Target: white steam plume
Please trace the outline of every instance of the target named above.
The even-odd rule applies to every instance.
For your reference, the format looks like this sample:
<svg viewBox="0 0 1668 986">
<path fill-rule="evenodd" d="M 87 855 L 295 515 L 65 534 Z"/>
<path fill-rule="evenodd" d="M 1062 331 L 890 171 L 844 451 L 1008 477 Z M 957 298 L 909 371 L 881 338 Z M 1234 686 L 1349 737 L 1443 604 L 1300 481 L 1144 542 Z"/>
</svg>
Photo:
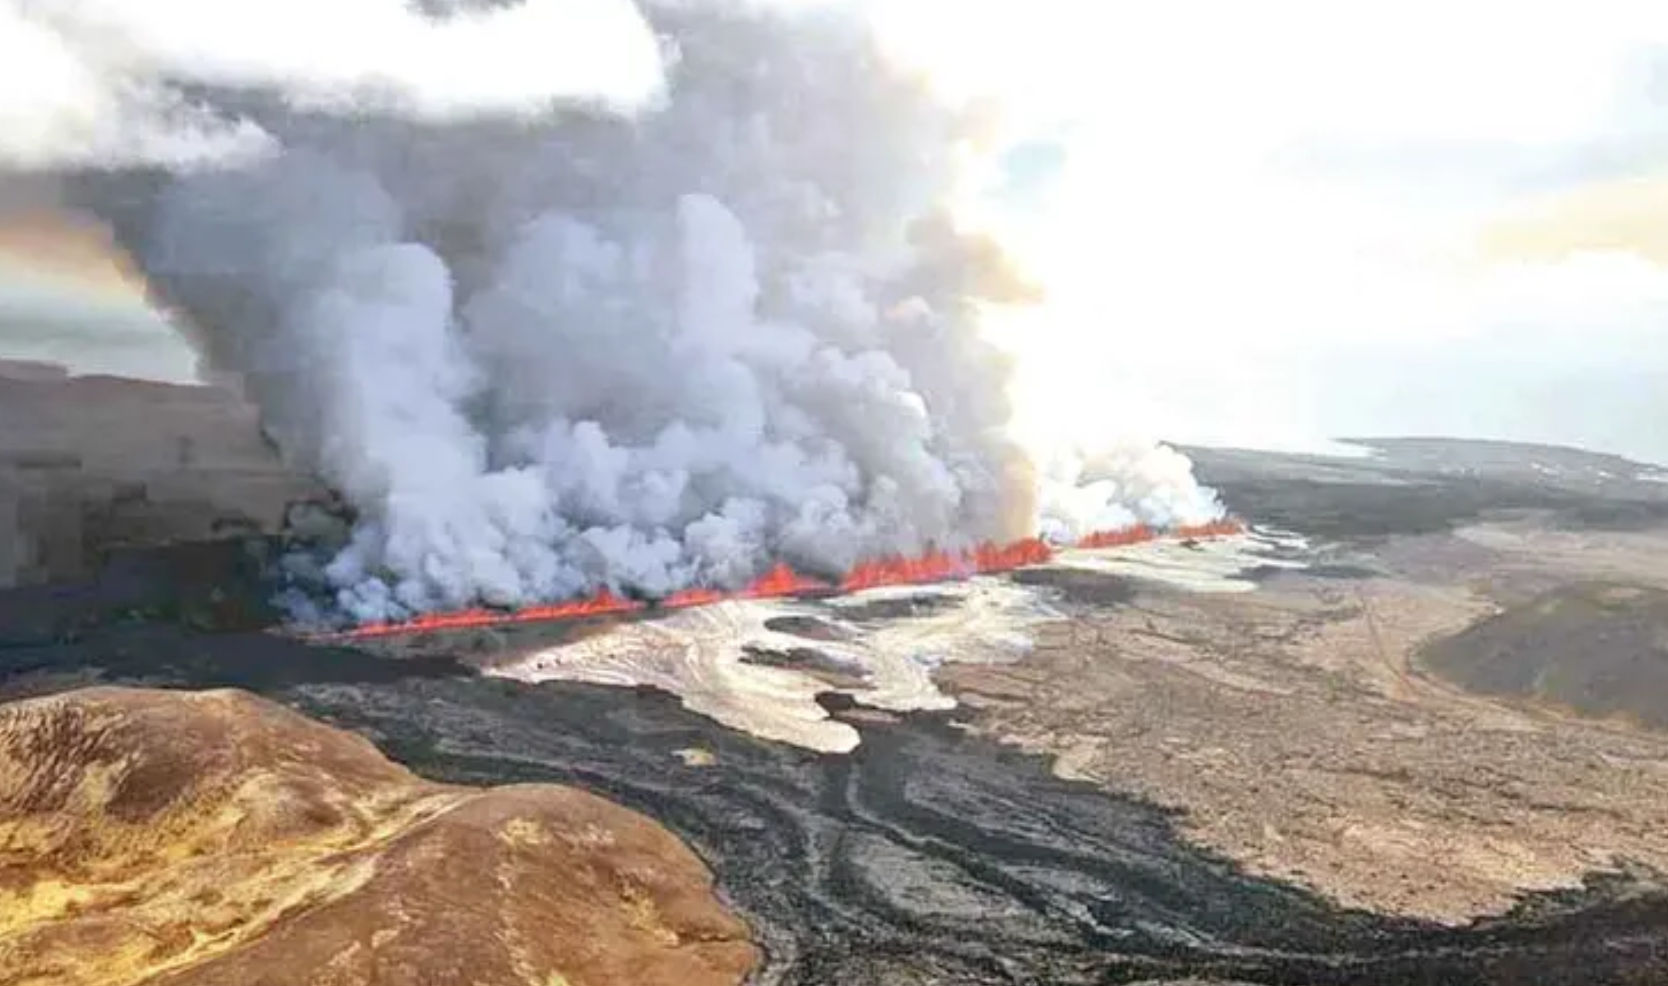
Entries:
<svg viewBox="0 0 1668 986">
<path fill-rule="evenodd" d="M 386 36 L 343 37 L 318 71 L 300 49 L 228 44 L 196 60 L 235 19 L 206 21 L 165 44 L 159 24 L 135 36 L 193 67 L 198 113 L 255 129 L 271 149 L 221 166 L 141 172 L 102 168 L 73 182 L 82 200 L 109 219 L 167 302 L 189 313 L 217 366 L 241 372 L 285 452 L 339 488 L 359 512 L 352 540 L 317 573 L 341 609 L 364 620 L 485 601 L 510 606 L 610 586 L 659 594 L 690 583 L 737 584 L 777 560 L 838 571 L 867 556 L 1102 525 L 1200 520 L 1218 510 L 1178 457 L 1150 449 L 1037 470 L 1010 434 L 1009 360 L 981 334 L 977 305 L 1022 296 L 994 246 L 959 235 L 935 204 L 953 179 L 962 123 L 922 86 L 887 67 L 862 21 L 827 6 L 792 12 L 745 4 L 660 0 L 643 8 L 656 36 L 627 52 L 670 51 L 663 85 L 607 63 L 595 71 L 526 59 L 527 39 L 509 42 L 498 78 L 441 84 L 482 52 L 493 25 L 591 12 L 599 44 L 619 44 L 634 16 L 625 6 L 552 0 L 431 22 L 388 11 Z M 112 61 L 79 19 L 51 28 L 89 66 Z M 601 111 L 659 91 L 666 97 L 627 117 Z M 557 96 L 567 107 L 529 116 Z"/>
</svg>

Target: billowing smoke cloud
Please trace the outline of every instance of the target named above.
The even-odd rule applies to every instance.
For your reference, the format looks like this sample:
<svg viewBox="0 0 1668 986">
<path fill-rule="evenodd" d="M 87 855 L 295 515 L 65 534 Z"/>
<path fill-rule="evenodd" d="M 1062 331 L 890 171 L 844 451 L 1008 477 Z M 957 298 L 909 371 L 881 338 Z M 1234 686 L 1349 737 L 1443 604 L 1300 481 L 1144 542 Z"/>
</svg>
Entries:
<svg viewBox="0 0 1668 986">
<path fill-rule="evenodd" d="M 659 594 L 690 583 L 739 584 L 775 560 L 838 571 L 867 556 L 1048 531 L 1062 536 L 1131 521 L 1200 521 L 1218 509 L 1178 455 L 1150 448 L 1038 467 L 1009 434 L 1008 359 L 979 332 L 978 306 L 1024 298 L 994 246 L 958 233 L 937 202 L 953 181 L 964 122 L 880 58 L 864 23 L 837 8 L 658 0 L 639 13 L 621 0 L 535 0 L 501 9 L 425 14 L 366 0 L 343 14 L 316 4 L 249 4 L 201 18 L 169 3 L 64 3 L 10 8 L 88 83 L 74 94 L 97 140 L 68 150 L 56 125 L 2 137 L 14 163 L 98 164 L 74 182 L 80 199 L 111 221 L 162 297 L 198 327 L 214 365 L 241 373 L 285 453 L 327 479 L 358 511 L 353 537 L 315 575 L 353 617 L 380 618 L 483 601 L 508 606 L 611 586 Z"/>
</svg>

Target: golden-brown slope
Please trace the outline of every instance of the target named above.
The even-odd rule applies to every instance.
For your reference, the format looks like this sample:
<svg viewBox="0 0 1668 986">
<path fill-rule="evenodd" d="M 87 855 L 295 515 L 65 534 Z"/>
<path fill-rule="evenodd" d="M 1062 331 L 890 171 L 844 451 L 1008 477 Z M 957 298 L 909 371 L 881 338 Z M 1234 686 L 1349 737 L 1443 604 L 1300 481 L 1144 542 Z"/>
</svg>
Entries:
<svg viewBox="0 0 1668 986">
<path fill-rule="evenodd" d="M 709 871 L 677 839 L 648 819 L 577 790 L 542 784 L 480 790 L 430 784 L 385 759 L 368 742 L 239 691 L 178 692 L 98 688 L 0 707 L 0 983 L 105 986 L 133 983 L 345 986 L 370 983 L 571 986 L 738 984 L 757 962 L 744 926 L 714 899 Z"/>
</svg>

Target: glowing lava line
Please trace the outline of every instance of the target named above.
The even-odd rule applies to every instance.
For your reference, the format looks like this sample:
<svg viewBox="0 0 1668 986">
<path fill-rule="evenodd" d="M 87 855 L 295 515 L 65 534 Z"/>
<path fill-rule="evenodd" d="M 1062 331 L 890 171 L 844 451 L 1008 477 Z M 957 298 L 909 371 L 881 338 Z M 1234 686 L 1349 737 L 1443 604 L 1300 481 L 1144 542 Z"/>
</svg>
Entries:
<svg viewBox="0 0 1668 986">
<path fill-rule="evenodd" d="M 344 631 L 316 635 L 316 639 L 350 640 L 517 624 L 562 622 L 601 616 L 695 607 L 729 600 L 775 598 L 809 594 L 848 593 L 888 586 L 950 581 L 1048 563 L 1057 550 L 1042 539 L 1031 538 L 1004 545 L 987 544 L 959 552 L 932 551 L 918 557 L 886 557 L 861 562 L 836 583 L 797 573 L 780 563 L 742 589 L 729 591 L 698 587 L 679 591 L 653 603 L 622 598 L 605 589 L 589 598 L 514 610 L 471 609 L 425 614 L 406 621 L 364 624 Z M 1183 526 L 1162 531 L 1145 525 L 1091 534 L 1072 546 L 1079 549 L 1102 549 L 1131 546 L 1164 538 L 1191 540 L 1236 535 L 1245 532 L 1244 524 L 1232 519 L 1191 526 Z"/>
</svg>

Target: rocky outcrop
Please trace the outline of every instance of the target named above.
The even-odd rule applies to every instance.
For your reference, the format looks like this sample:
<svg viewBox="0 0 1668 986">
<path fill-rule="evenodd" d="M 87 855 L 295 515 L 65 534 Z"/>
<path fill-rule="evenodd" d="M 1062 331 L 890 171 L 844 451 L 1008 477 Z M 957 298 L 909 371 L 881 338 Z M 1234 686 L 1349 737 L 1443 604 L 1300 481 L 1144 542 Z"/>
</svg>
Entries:
<svg viewBox="0 0 1668 986">
<path fill-rule="evenodd" d="M 469 984 L 473 986 L 714 986 L 741 982 L 758 961 L 744 926 L 714 899 L 711 874 L 686 846 L 649 819 L 577 790 L 544 784 L 480 790 L 431 784 L 386 759 L 368 742 L 239 691 L 180 692 L 99 688 L 0 706 L 0 982 L 33 986 L 105 986 L 109 984 L 344 986 L 355 984 Z"/>
</svg>

